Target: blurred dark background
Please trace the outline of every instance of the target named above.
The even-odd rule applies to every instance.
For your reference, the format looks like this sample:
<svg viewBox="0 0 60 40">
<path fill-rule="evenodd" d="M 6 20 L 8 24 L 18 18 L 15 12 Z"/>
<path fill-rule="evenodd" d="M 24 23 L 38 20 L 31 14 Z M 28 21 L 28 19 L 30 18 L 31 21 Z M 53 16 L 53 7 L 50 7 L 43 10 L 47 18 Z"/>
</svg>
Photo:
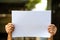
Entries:
<svg viewBox="0 0 60 40">
<path fill-rule="evenodd" d="M 25 6 L 24 8 L 25 3 L 27 3 L 27 0 L 19 0 L 21 1 L 17 0 L 19 1 L 15 0 L 0 0 L 0 40 L 7 40 L 7 33 L 5 31 L 5 25 L 10 22 L 11 22 L 11 10 L 24 10 Z"/>
<path fill-rule="evenodd" d="M 52 6 L 51 4 L 52 10 L 52 23 L 56 25 L 58 30 L 57 31 L 56 35 L 54 36 L 54 40 L 60 40 L 60 0 L 52 0 Z"/>
</svg>

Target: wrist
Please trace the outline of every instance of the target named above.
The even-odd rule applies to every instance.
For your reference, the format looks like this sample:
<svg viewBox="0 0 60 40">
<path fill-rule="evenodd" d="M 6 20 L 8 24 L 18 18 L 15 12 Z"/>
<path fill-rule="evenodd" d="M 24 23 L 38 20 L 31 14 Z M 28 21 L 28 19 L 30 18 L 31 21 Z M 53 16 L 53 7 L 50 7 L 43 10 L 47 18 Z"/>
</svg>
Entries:
<svg viewBox="0 0 60 40">
<path fill-rule="evenodd" d="M 12 36 L 12 33 L 9 33 L 7 34 Z"/>
</svg>

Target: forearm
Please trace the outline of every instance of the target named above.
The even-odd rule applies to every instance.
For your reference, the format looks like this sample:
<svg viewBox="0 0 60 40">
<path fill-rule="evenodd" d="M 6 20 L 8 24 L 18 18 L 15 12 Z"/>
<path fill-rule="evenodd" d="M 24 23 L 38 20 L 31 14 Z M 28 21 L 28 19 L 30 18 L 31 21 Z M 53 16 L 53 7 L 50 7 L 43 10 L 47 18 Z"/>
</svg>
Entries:
<svg viewBox="0 0 60 40">
<path fill-rule="evenodd" d="M 47 39 L 49 40 L 53 40 L 53 36 L 49 38 Z"/>
<path fill-rule="evenodd" d="M 7 40 L 12 40 L 12 34 L 10 34 L 12 33 L 8 34 L 8 36 Z"/>
</svg>

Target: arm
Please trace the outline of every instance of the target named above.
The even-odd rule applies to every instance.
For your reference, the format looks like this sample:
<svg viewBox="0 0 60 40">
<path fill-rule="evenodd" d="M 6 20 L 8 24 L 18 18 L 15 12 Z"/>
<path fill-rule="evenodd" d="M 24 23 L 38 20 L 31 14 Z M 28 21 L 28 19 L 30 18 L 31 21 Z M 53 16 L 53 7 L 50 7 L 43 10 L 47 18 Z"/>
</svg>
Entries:
<svg viewBox="0 0 60 40">
<path fill-rule="evenodd" d="M 53 40 L 53 36 L 49 38 L 47 39 L 49 40 Z"/>
<path fill-rule="evenodd" d="M 13 24 L 9 23 L 5 26 L 5 29 L 8 35 L 7 40 L 12 40 L 12 32 L 14 31 L 14 27 Z"/>
<path fill-rule="evenodd" d="M 12 40 L 12 34 L 8 34 L 7 40 Z"/>
</svg>

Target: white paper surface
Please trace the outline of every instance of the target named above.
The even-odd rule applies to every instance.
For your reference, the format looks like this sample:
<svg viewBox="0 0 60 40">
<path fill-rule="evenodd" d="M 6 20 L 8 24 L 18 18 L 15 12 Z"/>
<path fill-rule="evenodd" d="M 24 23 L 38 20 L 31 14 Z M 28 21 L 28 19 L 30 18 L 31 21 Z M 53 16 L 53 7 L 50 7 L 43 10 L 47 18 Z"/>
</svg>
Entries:
<svg viewBox="0 0 60 40">
<path fill-rule="evenodd" d="M 15 28 L 15 29 L 12 35 L 14 37 L 50 37 L 50 34 L 48 32 L 48 25 L 51 24 L 51 11 L 12 11 L 12 23 L 14 24 Z"/>
</svg>

